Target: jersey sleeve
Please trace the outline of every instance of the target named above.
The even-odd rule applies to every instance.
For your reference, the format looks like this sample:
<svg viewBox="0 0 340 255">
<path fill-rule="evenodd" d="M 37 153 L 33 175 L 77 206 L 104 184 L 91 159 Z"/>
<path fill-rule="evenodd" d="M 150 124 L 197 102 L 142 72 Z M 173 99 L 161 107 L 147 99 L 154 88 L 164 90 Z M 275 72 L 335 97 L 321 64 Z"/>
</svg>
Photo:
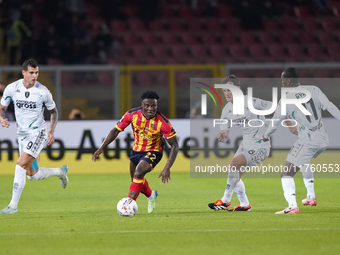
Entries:
<svg viewBox="0 0 340 255">
<path fill-rule="evenodd" d="M 166 124 L 166 122 L 163 123 L 161 130 L 163 134 L 163 136 L 167 139 L 171 138 L 175 136 L 176 136 L 176 132 L 173 127 L 171 123 L 170 122 L 169 120 Z"/>
<path fill-rule="evenodd" d="M 55 108 L 56 106 L 51 93 L 48 89 L 46 89 L 45 100 L 44 99 L 44 104 L 48 110 L 51 110 Z"/>
<path fill-rule="evenodd" d="M 1 104 L 2 105 L 8 107 L 10 103 L 12 100 L 12 86 L 7 86 L 4 91 L 3 94 L 3 95 L 0 102 Z"/>
<path fill-rule="evenodd" d="M 227 130 L 229 131 L 231 127 L 230 120 L 227 115 L 228 112 L 227 105 L 223 108 L 221 115 L 220 120 L 221 118 L 222 124 L 220 126 L 220 130 Z"/>
<path fill-rule="evenodd" d="M 326 110 L 334 117 L 338 120 L 340 121 L 340 112 L 338 108 L 333 104 L 321 90 L 320 88 L 316 87 L 318 99 L 319 99 L 321 109 Z"/>
<path fill-rule="evenodd" d="M 267 110 L 271 108 L 272 104 L 272 103 L 273 102 L 264 100 L 257 98 L 253 98 L 253 107 L 258 110 Z"/>
<path fill-rule="evenodd" d="M 120 119 L 116 125 L 116 127 L 119 131 L 123 131 L 132 121 L 132 114 L 128 112 L 126 112 L 121 119 Z"/>
<path fill-rule="evenodd" d="M 288 116 L 290 116 L 290 112 L 287 110 L 288 111 L 286 115 L 281 115 L 281 100 L 280 100 L 277 107 L 273 117 L 271 120 L 269 120 L 271 123 L 266 130 L 263 136 L 266 138 L 269 138 L 276 130 L 280 124 L 282 120 L 283 120 Z"/>
</svg>

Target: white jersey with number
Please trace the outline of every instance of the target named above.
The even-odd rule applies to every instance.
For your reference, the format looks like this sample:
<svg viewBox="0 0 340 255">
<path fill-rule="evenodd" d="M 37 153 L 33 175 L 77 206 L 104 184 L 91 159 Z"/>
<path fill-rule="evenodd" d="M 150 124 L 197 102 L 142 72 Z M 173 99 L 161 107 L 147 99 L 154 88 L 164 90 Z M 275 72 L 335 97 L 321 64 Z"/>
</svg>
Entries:
<svg viewBox="0 0 340 255">
<path fill-rule="evenodd" d="M 220 129 L 229 131 L 232 126 L 239 126 L 243 131 L 243 141 L 245 145 L 249 141 L 250 143 L 257 142 L 262 140 L 262 136 L 266 128 L 266 123 L 264 115 L 257 115 L 251 112 L 247 106 L 244 107 L 244 115 L 237 114 L 233 114 L 233 104 L 230 102 L 228 102 L 222 111 L 221 119 L 228 122 L 226 124 L 220 125 Z M 253 98 L 252 102 L 255 109 L 260 110 L 267 110 L 272 106 L 272 102 L 256 98 Z M 244 96 L 244 102 L 247 102 L 248 96 Z"/>
<path fill-rule="evenodd" d="M 222 112 L 221 119 L 227 124 L 220 125 L 220 129 L 229 131 L 232 126 L 239 126 L 243 131 L 243 140 L 235 154 L 234 153 L 234 158 L 241 154 L 245 156 L 247 162 L 246 166 L 252 167 L 257 165 L 263 162 L 268 156 L 270 152 L 270 142 L 264 142 L 262 139 L 262 135 L 266 128 L 266 124 L 265 119 L 263 115 L 257 115 L 251 112 L 247 106 L 244 107 L 244 115 L 237 114 L 233 114 L 233 105 L 230 101 L 229 103 L 227 103 Z M 272 106 L 272 102 L 263 100 L 257 98 L 253 98 L 252 102 L 255 109 L 260 110 L 267 110 Z M 248 97 L 246 95 L 243 102 L 247 102 Z M 247 169 L 240 169 L 241 172 Z"/>
<path fill-rule="evenodd" d="M 44 119 L 44 110 L 45 106 L 49 111 L 55 108 L 55 103 L 53 100 L 51 92 L 43 85 L 37 81 L 34 86 L 28 89 L 23 85 L 23 79 L 20 79 L 10 84 L 5 88 L 3 96 L 1 100 L 1 105 L 5 106 L 9 105 L 10 101 L 13 101 L 15 109 L 15 114 L 17 125 L 18 134 L 25 134 L 38 130 L 47 128 Z"/>
<path fill-rule="evenodd" d="M 316 86 L 302 85 L 297 88 L 302 88 L 308 90 L 311 94 L 311 99 L 306 103 L 301 104 L 312 114 L 310 115 L 305 115 L 296 105 L 292 104 L 287 104 L 286 111 L 286 115 L 281 115 L 281 99 L 273 117 L 273 119 L 280 120 L 280 121 L 274 121 L 272 126 L 267 129 L 264 136 L 268 137 L 273 134 L 283 119 L 287 117 L 296 121 L 297 123 L 298 134 L 298 138 L 302 141 L 310 143 L 318 143 L 318 141 L 322 141 L 328 143 L 328 136 L 322 121 L 322 114 L 321 110 L 327 110 L 336 118 L 340 121 L 340 113 L 336 106 L 331 102 L 329 100 L 323 92 Z M 286 97 L 292 99 L 302 98 L 306 97 L 306 94 L 299 92 L 289 92 Z"/>
</svg>

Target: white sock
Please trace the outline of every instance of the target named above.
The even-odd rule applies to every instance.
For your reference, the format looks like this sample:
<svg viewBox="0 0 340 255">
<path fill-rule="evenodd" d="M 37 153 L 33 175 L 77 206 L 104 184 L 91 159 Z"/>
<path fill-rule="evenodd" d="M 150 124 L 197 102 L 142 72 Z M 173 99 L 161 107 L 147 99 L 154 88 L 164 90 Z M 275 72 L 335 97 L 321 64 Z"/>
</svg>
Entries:
<svg viewBox="0 0 340 255">
<path fill-rule="evenodd" d="M 286 176 L 281 178 L 284 195 L 285 198 L 288 203 L 288 207 L 292 208 L 296 208 L 297 206 L 295 191 L 295 185 L 294 178 L 290 176 Z"/>
<path fill-rule="evenodd" d="M 243 182 L 241 178 L 238 183 L 236 185 L 234 189 L 236 195 L 240 202 L 240 206 L 244 207 L 248 207 L 249 205 L 249 201 L 246 194 L 245 187 L 244 183 Z"/>
<path fill-rule="evenodd" d="M 28 179 L 33 180 L 40 180 L 53 176 L 60 176 L 64 173 L 63 172 L 60 168 L 46 168 L 40 167 L 37 171 L 33 176 L 27 176 Z"/>
<path fill-rule="evenodd" d="M 314 178 L 304 178 L 304 183 L 307 190 L 307 198 L 310 199 L 315 198 L 314 185 Z"/>
<path fill-rule="evenodd" d="M 307 165 L 304 165 L 301 170 L 301 172 L 303 176 L 304 183 L 307 190 L 307 197 L 308 199 L 315 198 L 314 183 L 313 173 L 311 170 L 311 169 L 310 165 L 306 166 Z"/>
<path fill-rule="evenodd" d="M 229 203 L 231 200 L 232 195 L 235 187 L 239 180 L 239 172 L 232 171 L 228 173 L 228 177 L 227 184 L 225 190 L 224 195 L 221 200 L 225 203 Z"/>
<path fill-rule="evenodd" d="M 20 199 L 20 197 L 26 182 L 26 170 L 21 167 L 18 165 L 16 165 L 15 170 L 15 174 L 13 184 L 12 198 L 10 202 L 9 206 L 15 209 L 17 209 L 17 205 Z"/>
</svg>

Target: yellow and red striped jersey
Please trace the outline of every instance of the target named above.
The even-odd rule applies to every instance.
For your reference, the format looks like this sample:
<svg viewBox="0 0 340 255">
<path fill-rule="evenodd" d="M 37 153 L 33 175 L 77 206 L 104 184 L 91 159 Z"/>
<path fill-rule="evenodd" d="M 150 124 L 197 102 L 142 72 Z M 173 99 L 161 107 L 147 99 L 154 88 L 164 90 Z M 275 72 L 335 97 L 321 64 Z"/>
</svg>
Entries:
<svg viewBox="0 0 340 255">
<path fill-rule="evenodd" d="M 153 118 L 149 119 L 143 115 L 142 107 L 136 107 L 126 112 L 116 126 L 119 131 L 123 131 L 130 123 L 132 126 L 134 137 L 134 142 L 133 151 L 157 151 L 162 153 L 164 148 L 164 143 L 163 136 L 168 139 L 177 135 L 170 122 L 162 113 L 158 112 L 156 114 Z"/>
</svg>

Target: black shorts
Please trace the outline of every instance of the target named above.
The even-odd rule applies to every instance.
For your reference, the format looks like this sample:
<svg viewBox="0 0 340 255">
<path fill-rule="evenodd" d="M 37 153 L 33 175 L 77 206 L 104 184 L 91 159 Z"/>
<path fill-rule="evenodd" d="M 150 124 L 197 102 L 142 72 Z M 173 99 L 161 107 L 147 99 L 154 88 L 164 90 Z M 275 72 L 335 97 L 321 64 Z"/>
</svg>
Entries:
<svg viewBox="0 0 340 255">
<path fill-rule="evenodd" d="M 132 156 L 131 154 L 130 160 L 136 167 L 141 160 L 147 161 L 150 164 L 152 169 L 159 163 L 163 155 L 162 153 L 154 151 L 148 151 L 142 152 L 132 151 Z"/>
</svg>

